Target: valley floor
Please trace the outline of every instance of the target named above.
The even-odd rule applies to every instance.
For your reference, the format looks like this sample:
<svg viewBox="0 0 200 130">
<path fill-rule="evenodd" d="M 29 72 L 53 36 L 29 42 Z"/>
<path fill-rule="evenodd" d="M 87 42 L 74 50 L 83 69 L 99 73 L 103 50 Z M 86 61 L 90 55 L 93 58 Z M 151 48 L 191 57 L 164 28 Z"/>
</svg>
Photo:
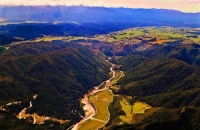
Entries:
<svg viewBox="0 0 200 130">
<path fill-rule="evenodd" d="M 114 96 L 112 92 L 109 88 L 110 84 L 113 80 L 116 80 L 116 75 L 114 70 L 113 69 L 115 65 L 113 63 L 110 69 L 110 70 L 112 73 L 112 77 L 106 81 L 105 81 L 97 87 L 95 87 L 95 89 L 84 95 L 84 97 L 81 102 L 84 104 L 83 110 L 84 108 L 85 112 L 85 117 L 79 122 L 72 127 L 72 130 L 76 130 L 78 129 L 83 130 L 94 129 L 98 129 L 104 126 L 109 120 L 110 114 L 108 108 L 108 107 L 112 101 Z M 102 89 L 102 85 L 106 85 L 103 87 Z M 71 129 L 70 127 L 69 129 Z"/>
</svg>

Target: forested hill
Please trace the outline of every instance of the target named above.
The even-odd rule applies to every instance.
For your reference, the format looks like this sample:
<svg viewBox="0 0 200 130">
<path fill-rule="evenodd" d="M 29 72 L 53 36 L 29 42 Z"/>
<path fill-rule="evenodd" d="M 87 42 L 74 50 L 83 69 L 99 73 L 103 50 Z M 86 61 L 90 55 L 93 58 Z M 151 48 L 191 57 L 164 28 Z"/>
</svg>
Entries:
<svg viewBox="0 0 200 130">
<path fill-rule="evenodd" d="M 145 115 L 145 119 L 140 122 L 133 125 L 116 126 L 115 130 L 116 129 L 120 129 L 147 130 L 167 130 L 171 129 L 184 130 L 199 130 L 200 126 L 199 122 L 200 108 L 199 110 L 200 104 L 200 46 L 192 45 L 180 45 L 176 46 L 158 46 L 158 48 L 132 54 L 133 55 L 126 56 L 120 59 L 120 64 L 122 64 L 122 68 L 125 72 L 125 76 L 116 84 L 121 85 L 120 89 L 117 93 L 124 95 L 131 96 L 133 102 L 140 101 L 147 103 L 153 107 L 159 109 L 150 116 Z M 151 111 L 146 111 L 147 113 Z"/>
<path fill-rule="evenodd" d="M 22 44 L 15 46 L 4 52 L 0 54 L 0 84 L 1 88 L 0 93 L 0 105 L 15 101 L 22 101 L 21 106 L 11 106 L 8 109 L 9 112 L 16 114 L 24 108 L 23 101 L 27 101 L 27 99 L 31 99 L 35 93 L 39 96 L 32 102 L 33 107 L 28 111 L 32 113 L 35 112 L 40 115 L 44 115 L 61 119 L 66 119 L 71 121 L 69 125 L 74 123 L 80 119 L 80 114 L 85 115 L 80 105 L 79 99 L 90 89 L 94 86 L 100 84 L 104 80 L 108 78 L 109 65 L 104 61 L 104 57 L 99 54 L 96 56 L 91 52 L 84 47 L 75 44 L 65 43 L 55 43 L 45 42 L 43 43 L 28 43 Z"/>
<path fill-rule="evenodd" d="M 152 105 L 152 106 L 161 107 L 174 108 L 188 106 L 200 106 L 199 102 L 200 96 L 200 46 L 184 45 L 179 46 L 161 46 L 156 49 L 154 49 L 125 57 L 120 60 L 120 62 L 123 66 L 126 72 L 125 77 L 118 82 L 123 86 L 119 93 L 121 93 L 135 97 L 144 101 Z"/>
<path fill-rule="evenodd" d="M 200 26 L 200 13 L 186 13 L 174 10 L 160 9 L 144 9 L 122 8 L 114 8 L 98 7 L 76 6 L 0 6 L 0 18 L 6 19 L 6 21 L 26 21 L 53 22 L 57 21 L 62 22 L 75 22 L 79 24 L 84 22 L 95 23 L 103 23 L 107 25 L 112 24 L 125 27 L 138 26 L 148 26 L 146 25 L 153 26 L 155 25 L 160 26 Z"/>
</svg>

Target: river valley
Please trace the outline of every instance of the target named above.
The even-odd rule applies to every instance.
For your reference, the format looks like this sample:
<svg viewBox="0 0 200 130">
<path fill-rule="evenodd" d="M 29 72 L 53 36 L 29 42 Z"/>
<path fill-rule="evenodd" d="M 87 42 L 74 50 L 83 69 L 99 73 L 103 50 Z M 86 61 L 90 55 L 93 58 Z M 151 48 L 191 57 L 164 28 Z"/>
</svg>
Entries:
<svg viewBox="0 0 200 130">
<path fill-rule="evenodd" d="M 116 74 L 114 70 L 113 69 L 115 65 L 116 64 L 112 64 L 112 65 L 110 68 L 110 72 L 112 73 L 112 77 L 98 86 L 84 95 L 81 101 L 82 104 L 84 104 L 83 108 L 85 112 L 85 117 L 79 122 L 68 129 L 69 130 L 83 130 L 92 128 L 93 129 L 98 129 L 102 127 L 109 121 L 110 115 L 108 108 L 113 99 L 113 94 L 109 87 L 111 82 L 116 76 Z M 104 85 L 104 87 L 100 87 L 103 85 Z M 118 77 L 117 80 L 119 79 Z"/>
</svg>

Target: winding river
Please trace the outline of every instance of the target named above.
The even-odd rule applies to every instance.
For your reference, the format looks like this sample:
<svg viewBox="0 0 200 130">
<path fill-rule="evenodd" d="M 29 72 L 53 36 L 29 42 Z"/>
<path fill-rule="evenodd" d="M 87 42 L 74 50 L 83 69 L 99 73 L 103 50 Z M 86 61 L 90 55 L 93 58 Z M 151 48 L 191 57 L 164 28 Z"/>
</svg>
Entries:
<svg viewBox="0 0 200 130">
<path fill-rule="evenodd" d="M 97 87 L 94 87 L 94 89 L 90 91 L 86 94 L 83 97 L 81 101 L 84 105 L 83 110 L 84 108 L 85 113 L 85 117 L 83 117 L 83 119 L 81 121 L 74 125 L 67 129 L 70 130 L 78 130 L 84 122 L 92 118 L 94 118 L 92 117 L 96 114 L 96 110 L 95 107 L 91 101 L 89 101 L 89 96 L 93 95 L 99 92 L 109 89 L 109 83 L 110 83 L 112 79 L 114 79 L 116 75 L 114 70 L 113 69 L 115 65 L 116 64 L 112 64 L 112 66 L 110 68 L 110 72 L 112 72 L 112 77 L 106 81 L 105 81 Z M 100 86 L 105 82 L 106 83 L 104 88 L 101 88 L 100 90 Z"/>
</svg>

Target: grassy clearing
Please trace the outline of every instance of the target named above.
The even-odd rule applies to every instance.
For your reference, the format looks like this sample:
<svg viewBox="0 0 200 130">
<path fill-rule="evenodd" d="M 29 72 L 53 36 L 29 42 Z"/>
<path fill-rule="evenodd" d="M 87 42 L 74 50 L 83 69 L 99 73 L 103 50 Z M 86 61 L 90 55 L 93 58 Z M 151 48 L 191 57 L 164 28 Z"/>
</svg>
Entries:
<svg viewBox="0 0 200 130">
<path fill-rule="evenodd" d="M 141 121 L 146 115 L 145 110 L 149 109 L 152 107 L 147 104 L 143 102 L 135 102 L 133 105 L 129 103 L 127 99 L 126 98 L 122 98 L 124 99 L 120 101 L 120 106 L 121 104 L 122 110 L 127 114 L 125 115 L 120 115 L 119 118 L 121 121 L 120 123 L 119 121 L 119 125 L 121 125 L 125 123 L 131 124 L 135 122 Z"/>
<path fill-rule="evenodd" d="M 132 109 L 132 113 L 144 113 L 145 111 L 146 110 L 151 108 L 152 107 L 147 104 L 143 102 L 135 102 Z"/>
<path fill-rule="evenodd" d="M 132 113 L 132 106 L 124 97 L 122 101 L 120 101 L 120 102 L 122 109 L 126 114 L 126 115 Z"/>
<path fill-rule="evenodd" d="M 122 115 L 118 117 L 120 118 L 122 122 L 118 123 L 121 124 L 128 123 L 129 125 L 132 121 L 132 106 L 124 97 L 123 100 L 120 101 L 120 106 L 121 104 L 122 109 L 126 114 L 127 115 Z"/>
<path fill-rule="evenodd" d="M 91 120 L 87 121 L 83 124 L 82 125 L 80 129 L 81 130 L 91 130 L 98 129 L 104 125 L 105 125 L 105 124 L 108 120 L 110 116 L 110 114 L 108 110 L 108 107 L 110 103 L 111 103 L 113 99 L 113 95 L 110 90 L 104 90 L 104 91 L 96 93 L 96 94 L 89 97 L 89 100 L 93 102 L 94 105 L 97 110 L 97 113 L 96 114 Z"/>
</svg>

